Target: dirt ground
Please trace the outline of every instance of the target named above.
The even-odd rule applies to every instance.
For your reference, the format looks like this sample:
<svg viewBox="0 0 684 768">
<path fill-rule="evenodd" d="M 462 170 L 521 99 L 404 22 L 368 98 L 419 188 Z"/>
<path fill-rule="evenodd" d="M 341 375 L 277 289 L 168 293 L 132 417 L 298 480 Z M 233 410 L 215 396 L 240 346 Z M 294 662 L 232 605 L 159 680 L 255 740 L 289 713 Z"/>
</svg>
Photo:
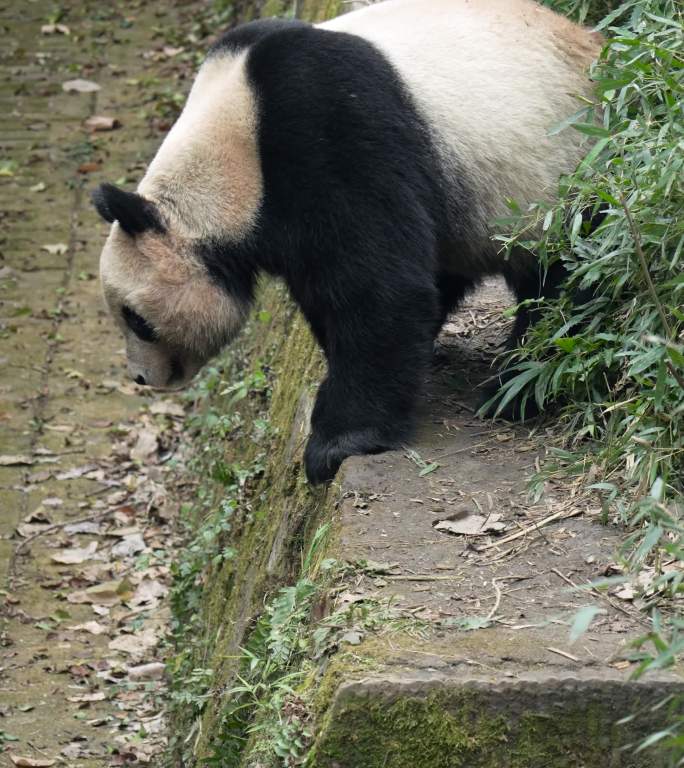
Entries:
<svg viewBox="0 0 684 768">
<path fill-rule="evenodd" d="M 0 765 L 117 765 L 137 760 L 144 763 L 164 745 L 159 696 L 163 650 L 155 648 L 169 617 L 162 601 L 169 587 L 169 559 L 176 509 L 167 492 L 177 474 L 177 440 L 183 408 L 168 399 L 152 398 L 125 381 L 122 340 L 105 315 L 96 274 L 99 253 L 106 229 L 90 208 L 88 193 L 101 180 L 136 180 L 170 122 L 164 109 L 186 85 L 178 79 L 193 63 L 168 40 L 185 10 L 175 3 L 0 2 L 2 120 L 0 138 Z"/>
<path fill-rule="evenodd" d="M 444 630 L 443 639 L 493 669 L 505 670 L 506 675 L 533 670 L 608 673 L 630 669 L 623 656 L 629 641 L 645 630 L 647 623 L 631 603 L 616 596 L 621 586 L 607 594 L 575 589 L 614 573 L 621 532 L 614 526 L 601 524 L 602 511 L 598 501 L 589 499 L 570 484 L 556 485 L 547 482 L 539 502 L 531 501 L 528 482 L 539 466 L 546 446 L 557 441 L 552 423 L 519 425 L 483 421 L 475 416 L 483 386 L 492 373 L 496 353 L 502 349 L 508 329 L 502 313 L 512 301 L 501 281 L 489 280 L 447 323 L 440 338 L 441 349 L 427 387 L 420 432 L 409 450 L 347 460 L 343 472 L 342 533 L 340 547 L 347 560 L 368 564 L 365 577 L 356 584 L 356 597 L 391 598 L 395 606 Z M 569 626 L 579 608 L 593 604 L 600 612 L 580 642 L 570 643 Z M 476 630 L 481 627 L 488 631 L 463 634 L 461 629 Z M 454 640 L 453 628 L 461 634 Z"/>
</svg>

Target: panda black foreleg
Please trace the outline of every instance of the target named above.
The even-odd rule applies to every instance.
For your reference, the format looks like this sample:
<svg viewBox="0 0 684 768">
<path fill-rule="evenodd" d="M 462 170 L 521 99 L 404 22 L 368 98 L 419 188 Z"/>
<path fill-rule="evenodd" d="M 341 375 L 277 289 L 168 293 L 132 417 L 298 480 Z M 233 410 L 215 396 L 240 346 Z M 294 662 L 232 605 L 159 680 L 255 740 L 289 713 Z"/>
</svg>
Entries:
<svg viewBox="0 0 684 768">
<path fill-rule="evenodd" d="M 345 458 L 354 455 L 371 454 L 398 448 L 408 440 L 413 428 L 415 405 L 430 359 L 434 328 L 438 314 L 438 297 L 434 286 L 407 285 L 399 293 L 395 284 L 392 293 L 383 298 L 381 290 L 369 291 L 366 302 L 343 302 L 347 309 L 345 316 L 329 315 L 325 333 L 329 373 L 319 389 L 311 418 L 311 435 L 305 453 L 306 474 L 311 483 L 318 484 L 332 479 Z"/>
</svg>

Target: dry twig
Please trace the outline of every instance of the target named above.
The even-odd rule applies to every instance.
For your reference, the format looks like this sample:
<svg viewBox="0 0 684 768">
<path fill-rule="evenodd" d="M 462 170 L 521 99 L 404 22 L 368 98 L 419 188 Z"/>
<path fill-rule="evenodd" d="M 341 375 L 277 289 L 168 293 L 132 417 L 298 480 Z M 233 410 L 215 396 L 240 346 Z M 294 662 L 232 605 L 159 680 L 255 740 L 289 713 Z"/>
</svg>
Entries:
<svg viewBox="0 0 684 768">
<path fill-rule="evenodd" d="M 568 519 L 583 513 L 585 511 L 578 508 L 567 512 L 564 510 L 554 513 L 539 521 L 530 526 L 521 528 L 520 530 L 482 546 L 476 547 L 477 551 L 484 551 L 489 549 L 509 542 L 536 531 L 552 522 L 561 519 Z"/>
</svg>

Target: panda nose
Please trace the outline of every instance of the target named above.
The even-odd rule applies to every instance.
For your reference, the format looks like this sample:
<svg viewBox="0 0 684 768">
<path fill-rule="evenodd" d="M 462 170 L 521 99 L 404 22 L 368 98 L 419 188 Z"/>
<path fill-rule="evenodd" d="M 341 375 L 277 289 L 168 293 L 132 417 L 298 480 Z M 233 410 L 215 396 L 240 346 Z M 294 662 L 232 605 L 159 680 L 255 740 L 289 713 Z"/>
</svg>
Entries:
<svg viewBox="0 0 684 768">
<path fill-rule="evenodd" d="M 135 378 L 135 383 L 139 385 L 146 385 L 146 381 L 145 377 L 141 374 L 138 374 Z"/>
</svg>

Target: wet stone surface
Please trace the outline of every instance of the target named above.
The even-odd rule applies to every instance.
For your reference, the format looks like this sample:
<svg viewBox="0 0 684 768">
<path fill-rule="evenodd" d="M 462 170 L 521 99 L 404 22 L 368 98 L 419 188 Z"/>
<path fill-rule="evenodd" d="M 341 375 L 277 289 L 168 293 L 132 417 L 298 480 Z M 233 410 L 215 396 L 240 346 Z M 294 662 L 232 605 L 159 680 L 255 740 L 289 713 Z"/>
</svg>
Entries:
<svg viewBox="0 0 684 768">
<path fill-rule="evenodd" d="M 171 3 L 2 2 L 0 6 L 1 37 L 0 120 L 0 767 L 26 757 L 25 765 L 113 765 L 149 762 L 164 744 L 160 703 L 163 651 L 157 647 L 168 618 L 163 602 L 169 583 L 167 558 L 177 506 L 169 491 L 175 476 L 167 461 L 175 454 L 184 410 L 168 398 L 152 397 L 125 380 L 123 341 L 104 312 L 97 276 L 99 252 L 107 229 L 91 209 L 88 192 L 100 181 L 137 181 L 171 121 L 164 105 L 187 86 L 183 80 L 192 56 L 168 47 L 168 35 L 192 15 L 192 5 Z M 93 116 L 114 117 L 120 129 L 93 132 L 84 123 Z"/>
</svg>

